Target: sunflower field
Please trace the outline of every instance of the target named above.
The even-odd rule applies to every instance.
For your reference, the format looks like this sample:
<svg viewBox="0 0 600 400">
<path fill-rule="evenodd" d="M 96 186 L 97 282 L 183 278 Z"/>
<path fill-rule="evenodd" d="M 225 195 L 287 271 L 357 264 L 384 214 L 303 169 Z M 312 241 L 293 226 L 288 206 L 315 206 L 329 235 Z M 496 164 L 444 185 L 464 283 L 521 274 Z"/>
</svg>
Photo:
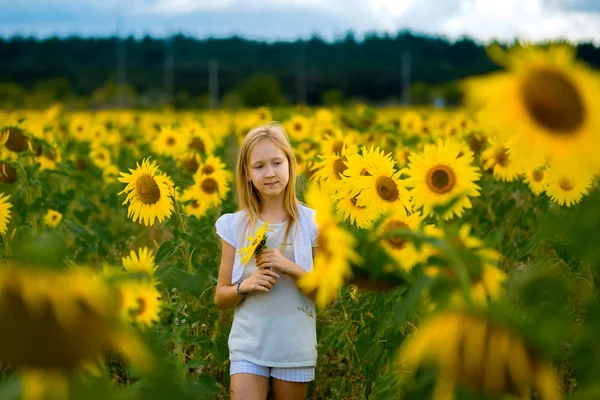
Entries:
<svg viewBox="0 0 600 400">
<path fill-rule="evenodd" d="M 307 397 L 313 399 L 600 399 L 600 292 L 595 289 L 600 282 L 600 74 L 577 61 L 572 47 L 562 44 L 488 48 L 490 57 L 504 68 L 501 72 L 464 80 L 465 106 L 459 109 L 411 108 L 376 108 L 363 104 L 339 108 L 264 108 L 229 111 L 118 110 L 84 111 L 66 110 L 59 104 L 45 110 L 0 111 L 0 399 L 228 399 L 229 369 L 227 342 L 233 311 L 219 311 L 213 301 L 220 259 L 220 244 L 213 225 L 221 214 L 236 211 L 234 172 L 238 146 L 248 130 L 274 120 L 285 126 L 296 152 L 300 199 L 318 212 L 319 244 L 313 271 L 298 282 L 302 289 L 317 292 L 318 367 Z"/>
</svg>

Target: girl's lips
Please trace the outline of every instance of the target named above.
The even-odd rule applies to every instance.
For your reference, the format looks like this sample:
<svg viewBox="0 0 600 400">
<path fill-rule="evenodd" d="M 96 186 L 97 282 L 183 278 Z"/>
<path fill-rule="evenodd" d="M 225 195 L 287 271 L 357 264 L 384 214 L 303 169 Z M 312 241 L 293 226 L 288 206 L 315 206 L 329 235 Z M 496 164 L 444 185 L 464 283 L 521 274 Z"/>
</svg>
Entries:
<svg viewBox="0 0 600 400">
<path fill-rule="evenodd" d="M 270 183 L 265 183 L 265 186 L 272 186 L 276 184 L 277 183 L 279 182 L 272 182 Z"/>
</svg>

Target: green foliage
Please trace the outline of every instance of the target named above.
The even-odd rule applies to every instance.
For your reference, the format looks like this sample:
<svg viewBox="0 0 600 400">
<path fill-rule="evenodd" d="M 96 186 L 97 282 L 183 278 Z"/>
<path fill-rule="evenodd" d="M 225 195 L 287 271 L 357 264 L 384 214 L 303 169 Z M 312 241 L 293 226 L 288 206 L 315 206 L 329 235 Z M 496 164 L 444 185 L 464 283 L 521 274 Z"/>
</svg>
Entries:
<svg viewBox="0 0 600 400">
<path fill-rule="evenodd" d="M 259 74 L 251 77 L 241 83 L 239 88 L 238 93 L 244 105 L 249 107 L 270 106 L 278 106 L 283 105 L 285 101 L 283 93 L 276 77 L 265 74 Z"/>
</svg>

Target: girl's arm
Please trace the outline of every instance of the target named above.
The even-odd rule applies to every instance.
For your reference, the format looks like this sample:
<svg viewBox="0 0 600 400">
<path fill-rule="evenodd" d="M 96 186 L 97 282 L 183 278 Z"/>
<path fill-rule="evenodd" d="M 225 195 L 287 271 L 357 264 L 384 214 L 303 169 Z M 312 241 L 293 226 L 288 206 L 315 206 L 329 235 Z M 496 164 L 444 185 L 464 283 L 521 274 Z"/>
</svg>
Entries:
<svg viewBox="0 0 600 400">
<path fill-rule="evenodd" d="M 223 310 L 224 309 L 233 308 L 244 298 L 237 291 L 236 285 L 231 285 L 232 273 L 235 255 L 235 248 L 222 239 L 222 253 L 217 285 L 215 293 L 214 301 L 218 308 Z"/>
<path fill-rule="evenodd" d="M 239 294 L 237 290 L 237 285 L 231 285 L 233 267 L 235 256 L 235 248 L 225 241 L 222 241 L 222 255 L 214 301 L 218 308 L 223 309 L 234 308 L 245 296 Z M 267 270 L 258 270 L 251 276 L 243 280 L 240 286 L 240 291 L 247 294 L 254 292 L 269 292 L 272 286 L 275 285 L 279 276 L 275 271 Z"/>
</svg>

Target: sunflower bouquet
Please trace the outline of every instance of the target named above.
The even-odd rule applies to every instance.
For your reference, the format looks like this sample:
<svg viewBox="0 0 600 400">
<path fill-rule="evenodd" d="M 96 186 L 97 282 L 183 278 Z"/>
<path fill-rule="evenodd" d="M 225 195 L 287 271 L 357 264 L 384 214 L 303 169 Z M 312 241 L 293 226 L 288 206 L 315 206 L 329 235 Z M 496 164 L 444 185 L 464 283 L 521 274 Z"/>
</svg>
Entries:
<svg viewBox="0 0 600 400">
<path fill-rule="evenodd" d="M 244 266 L 249 262 L 251 258 L 260 253 L 266 246 L 267 241 L 268 237 L 267 232 L 274 232 L 268 228 L 269 222 L 265 222 L 263 225 L 258 228 L 256 232 L 254 237 L 250 236 L 246 236 L 250 244 L 250 245 L 246 247 L 239 250 L 238 253 L 242 256 L 241 261 Z"/>
</svg>

